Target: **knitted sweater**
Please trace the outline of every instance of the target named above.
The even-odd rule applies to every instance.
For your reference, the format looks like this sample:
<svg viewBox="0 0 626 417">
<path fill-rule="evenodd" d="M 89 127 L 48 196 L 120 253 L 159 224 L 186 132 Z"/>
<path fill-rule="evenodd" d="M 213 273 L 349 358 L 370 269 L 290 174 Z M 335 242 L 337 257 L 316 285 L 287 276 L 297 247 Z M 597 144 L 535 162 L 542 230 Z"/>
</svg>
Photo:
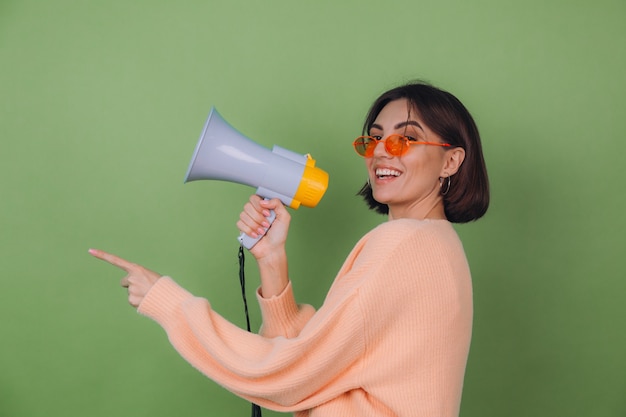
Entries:
<svg viewBox="0 0 626 417">
<path fill-rule="evenodd" d="M 139 306 L 139 312 L 153 319 L 163 327 L 173 345 L 184 358 L 201 372 L 234 393 L 265 408 L 286 412 L 294 412 L 296 416 L 354 416 L 367 417 L 392 416 L 457 417 L 459 412 L 464 374 L 470 344 L 472 320 L 472 294 L 470 273 L 462 245 L 450 223 L 444 220 L 402 220 L 387 221 L 366 234 L 352 250 L 333 283 L 322 306 L 316 311 L 310 306 L 296 304 L 290 283 L 281 295 L 268 299 L 258 297 L 264 321 L 260 334 L 254 334 L 237 327 L 213 311 L 208 300 L 195 297 L 167 277 L 160 278 Z"/>
</svg>

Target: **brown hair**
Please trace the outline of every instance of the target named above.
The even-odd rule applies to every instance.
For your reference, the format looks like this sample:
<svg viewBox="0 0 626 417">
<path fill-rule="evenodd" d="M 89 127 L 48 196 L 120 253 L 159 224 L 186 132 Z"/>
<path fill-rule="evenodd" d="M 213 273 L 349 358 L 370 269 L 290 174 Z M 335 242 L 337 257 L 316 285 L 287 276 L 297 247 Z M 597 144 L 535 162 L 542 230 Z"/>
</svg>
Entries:
<svg viewBox="0 0 626 417">
<path fill-rule="evenodd" d="M 465 158 L 456 174 L 450 179 L 451 183 L 448 192 L 443 196 L 445 215 L 451 223 L 464 223 L 476 220 L 484 215 L 489 205 L 489 183 L 478 129 L 470 113 L 456 97 L 449 93 L 424 82 L 419 81 L 400 86 L 383 93 L 372 105 L 366 117 L 363 128 L 363 134 L 368 134 L 377 116 L 388 103 L 400 99 L 406 99 L 428 127 L 445 141 L 455 147 L 462 147 L 465 151 Z M 370 208 L 381 214 L 388 214 L 388 206 L 375 200 L 370 186 L 367 182 L 359 192 Z"/>
</svg>

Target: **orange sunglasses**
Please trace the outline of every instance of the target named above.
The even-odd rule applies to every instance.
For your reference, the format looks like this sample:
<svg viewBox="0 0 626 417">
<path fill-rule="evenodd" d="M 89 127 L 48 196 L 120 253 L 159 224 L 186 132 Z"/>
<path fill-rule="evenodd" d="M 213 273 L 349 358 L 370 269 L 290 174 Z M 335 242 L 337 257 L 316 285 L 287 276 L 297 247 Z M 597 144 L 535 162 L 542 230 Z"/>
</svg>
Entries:
<svg viewBox="0 0 626 417">
<path fill-rule="evenodd" d="M 427 145 L 445 147 L 450 147 L 451 145 L 447 143 L 443 143 L 412 140 L 405 136 L 398 134 L 392 134 L 383 139 L 379 139 L 372 136 L 359 136 L 353 143 L 354 148 L 359 155 L 368 158 L 373 156 L 375 149 L 379 142 L 384 141 L 386 151 L 391 155 L 396 156 L 400 156 L 404 154 L 408 151 L 410 145 Z"/>
</svg>

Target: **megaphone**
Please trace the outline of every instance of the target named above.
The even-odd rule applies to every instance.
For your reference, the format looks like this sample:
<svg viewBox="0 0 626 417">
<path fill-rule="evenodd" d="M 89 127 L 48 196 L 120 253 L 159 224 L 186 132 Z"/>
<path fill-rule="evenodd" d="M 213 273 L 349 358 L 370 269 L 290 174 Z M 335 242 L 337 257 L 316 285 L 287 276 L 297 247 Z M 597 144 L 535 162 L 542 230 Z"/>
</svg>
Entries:
<svg viewBox="0 0 626 417">
<path fill-rule="evenodd" d="M 256 194 L 266 199 L 279 198 L 286 206 L 296 209 L 303 205 L 307 207 L 315 207 L 321 199 L 328 186 L 328 174 L 315 166 L 315 161 L 308 154 L 302 155 L 276 145 L 270 150 L 256 143 L 239 132 L 223 119 L 216 109 L 212 107 L 190 162 L 184 182 L 199 180 L 220 180 L 238 183 L 257 188 Z M 255 239 L 242 233 L 238 239 L 242 246 L 251 249 L 261 237 Z M 276 216 L 272 211 L 269 221 L 270 226 Z"/>
</svg>

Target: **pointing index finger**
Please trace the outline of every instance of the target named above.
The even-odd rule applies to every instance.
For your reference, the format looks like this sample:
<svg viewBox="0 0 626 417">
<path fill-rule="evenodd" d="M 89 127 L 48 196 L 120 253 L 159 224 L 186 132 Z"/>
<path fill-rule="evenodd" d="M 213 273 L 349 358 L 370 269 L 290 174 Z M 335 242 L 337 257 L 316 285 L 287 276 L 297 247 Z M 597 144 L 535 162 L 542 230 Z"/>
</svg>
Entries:
<svg viewBox="0 0 626 417">
<path fill-rule="evenodd" d="M 134 264 L 126 260 L 101 250 L 94 249 L 90 249 L 89 252 L 91 255 L 102 260 L 103 260 L 128 272 L 133 268 Z"/>
</svg>

